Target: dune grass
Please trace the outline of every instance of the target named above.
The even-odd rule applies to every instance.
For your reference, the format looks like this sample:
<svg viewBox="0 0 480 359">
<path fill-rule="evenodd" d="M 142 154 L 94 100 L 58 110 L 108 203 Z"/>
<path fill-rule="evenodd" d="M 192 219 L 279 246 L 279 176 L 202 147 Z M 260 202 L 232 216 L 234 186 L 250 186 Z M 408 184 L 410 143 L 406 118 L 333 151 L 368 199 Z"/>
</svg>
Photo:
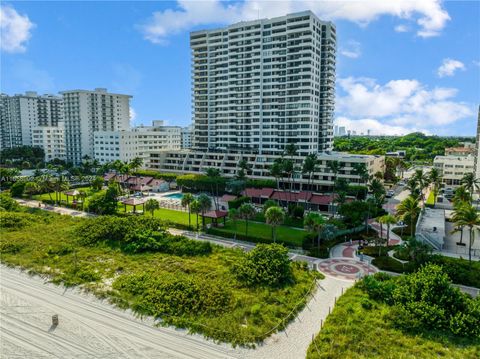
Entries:
<svg viewBox="0 0 480 359">
<path fill-rule="evenodd" d="M 294 282 L 283 287 L 275 288 L 262 286 L 256 287 L 248 287 L 241 283 L 233 273 L 234 265 L 243 259 L 245 255 L 242 251 L 214 246 L 212 254 L 199 256 L 178 256 L 157 252 L 147 252 L 139 254 L 128 254 L 117 248 L 104 244 L 85 246 L 79 244 L 78 226 L 92 219 L 61 216 L 36 209 L 28 211 L 36 213 L 22 217 L 22 226 L 17 226 L 15 221 L 2 221 L 2 240 L 0 246 L 0 259 L 2 263 L 25 268 L 35 273 L 48 274 L 54 282 L 69 285 L 81 285 L 101 297 L 106 297 L 121 307 L 135 308 L 140 314 L 149 314 L 141 308 L 145 304 L 157 305 L 139 292 L 125 290 L 118 283 L 133 276 L 140 278 L 145 275 L 157 284 L 165 278 L 180 279 L 186 283 L 195 283 L 221 289 L 228 299 L 223 310 L 213 313 L 207 312 L 185 312 L 162 318 L 164 324 L 185 328 L 214 339 L 241 345 L 249 345 L 260 341 L 266 337 L 271 329 L 280 324 L 279 329 L 284 326 L 283 320 L 288 313 L 301 309 L 305 304 L 315 280 L 322 276 L 317 273 L 309 271 L 301 264 L 293 263 Z M 291 315 L 287 321 L 293 319 Z"/>
<path fill-rule="evenodd" d="M 348 290 L 338 301 L 336 306 L 331 315 L 329 315 L 321 331 L 310 345 L 307 355 L 307 359 L 328 358 L 416 358 L 444 358 L 475 359 L 480 357 L 480 343 L 473 340 L 456 338 L 443 333 L 427 332 L 414 334 L 403 331 L 394 327 L 391 318 L 391 307 L 386 304 L 373 301 L 360 289 L 355 287 Z"/>
</svg>

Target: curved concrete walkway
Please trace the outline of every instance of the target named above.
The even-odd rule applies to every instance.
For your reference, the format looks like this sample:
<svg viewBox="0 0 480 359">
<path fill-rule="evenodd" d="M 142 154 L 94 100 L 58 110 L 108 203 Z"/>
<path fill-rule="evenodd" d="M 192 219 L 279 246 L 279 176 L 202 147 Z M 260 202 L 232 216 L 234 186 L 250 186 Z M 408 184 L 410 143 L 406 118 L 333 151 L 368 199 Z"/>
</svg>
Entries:
<svg viewBox="0 0 480 359">
<path fill-rule="evenodd" d="M 382 238 L 386 239 L 387 237 L 387 226 L 385 225 L 381 226 L 377 221 L 371 220 L 369 222 L 370 227 L 376 231 L 380 236 Z M 400 236 L 393 232 L 393 228 L 395 228 L 395 226 L 390 226 L 388 246 L 392 246 L 394 245 L 401 244 L 402 240 Z"/>
</svg>

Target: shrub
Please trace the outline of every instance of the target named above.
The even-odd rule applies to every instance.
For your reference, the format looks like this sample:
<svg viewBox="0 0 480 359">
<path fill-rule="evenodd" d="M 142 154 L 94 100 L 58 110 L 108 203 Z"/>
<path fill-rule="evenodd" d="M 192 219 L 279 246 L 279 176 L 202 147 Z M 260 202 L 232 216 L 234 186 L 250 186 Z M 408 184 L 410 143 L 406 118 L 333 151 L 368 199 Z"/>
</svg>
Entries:
<svg viewBox="0 0 480 359">
<path fill-rule="evenodd" d="M 22 181 L 17 181 L 11 186 L 10 191 L 11 196 L 19 198 L 23 196 L 24 191 L 26 182 Z"/>
<path fill-rule="evenodd" d="M 366 276 L 363 281 L 359 282 L 358 286 L 367 293 L 368 293 L 369 297 L 375 300 L 385 302 L 391 304 L 393 300 L 393 292 L 395 288 L 395 284 L 392 277 L 384 278 L 386 277 Z"/>
<path fill-rule="evenodd" d="M 246 182 L 246 188 L 259 188 L 257 189 L 266 188 L 277 188 L 277 185 L 275 180 L 261 179 L 248 179 Z"/>
<path fill-rule="evenodd" d="M 236 199 L 232 200 L 228 202 L 228 208 L 231 209 L 238 209 L 242 204 L 251 202 L 250 201 L 250 198 L 245 196 L 243 196 Z"/>
<path fill-rule="evenodd" d="M 381 256 L 377 257 L 372 260 L 372 264 L 379 268 L 380 269 L 393 272 L 401 273 L 411 271 L 412 269 L 411 265 L 408 264 L 410 263 L 403 264 L 397 260 L 389 256 Z"/>
<path fill-rule="evenodd" d="M 219 283 L 211 282 L 206 279 L 195 279 L 177 273 L 156 277 L 148 272 L 140 274 L 126 275 L 118 277 L 113 284 L 114 289 L 125 291 L 135 296 L 133 307 L 137 311 L 158 317 L 169 316 L 177 316 L 197 314 L 208 314 L 213 315 L 229 310 L 231 299 L 231 293 L 227 286 L 223 283 Z"/>
<path fill-rule="evenodd" d="M 5 193 L 1 193 L 0 196 L 0 208 L 2 208 L 8 211 L 14 211 L 18 210 L 19 206 L 17 202 L 9 195 Z"/>
<path fill-rule="evenodd" d="M 34 223 L 36 218 L 29 214 L 24 213 L 10 212 L 0 212 L 0 220 L 1 228 L 11 230 L 19 230 Z"/>
<path fill-rule="evenodd" d="M 304 207 L 299 205 L 297 205 L 292 208 L 291 212 L 290 212 L 292 217 L 295 218 L 299 219 L 303 218 L 304 214 Z"/>
<path fill-rule="evenodd" d="M 238 279 L 248 285 L 254 285 L 281 286 L 292 281 L 292 271 L 291 262 L 288 256 L 288 249 L 282 245 L 276 244 L 259 244 L 251 251 L 246 253 L 243 261 L 234 266 L 234 273 Z"/>
</svg>

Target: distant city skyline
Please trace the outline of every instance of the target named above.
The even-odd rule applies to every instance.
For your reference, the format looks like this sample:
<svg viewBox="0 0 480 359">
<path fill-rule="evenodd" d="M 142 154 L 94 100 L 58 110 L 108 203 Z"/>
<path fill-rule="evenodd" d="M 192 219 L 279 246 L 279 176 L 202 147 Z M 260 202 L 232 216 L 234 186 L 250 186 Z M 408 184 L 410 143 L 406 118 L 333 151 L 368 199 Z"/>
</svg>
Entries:
<svg viewBox="0 0 480 359">
<path fill-rule="evenodd" d="M 361 14 L 349 2 L 340 12 L 338 3 L 320 1 L 313 3 L 300 1 L 264 2 L 252 1 L 234 2 L 228 6 L 221 2 L 105 2 L 101 3 L 33 2 L 7 2 L 1 5 L 2 30 L 1 91 L 10 95 L 27 91 L 55 94 L 65 90 L 105 87 L 110 91 L 132 95 L 133 125 L 148 124 L 153 120 L 165 120 L 170 125 L 185 126 L 191 124 L 191 95 L 189 31 L 214 28 L 240 21 L 277 16 L 309 9 L 323 20 L 333 20 L 337 26 L 338 42 L 336 115 L 335 124 L 361 133 L 370 129 L 372 134 L 402 134 L 417 131 L 446 136 L 453 135 L 474 136 L 480 92 L 480 32 L 478 22 L 480 7 L 478 2 L 461 1 L 451 2 L 429 1 L 429 7 L 407 1 L 399 1 L 396 8 L 391 4 L 380 6 L 374 2 L 364 2 Z"/>
</svg>

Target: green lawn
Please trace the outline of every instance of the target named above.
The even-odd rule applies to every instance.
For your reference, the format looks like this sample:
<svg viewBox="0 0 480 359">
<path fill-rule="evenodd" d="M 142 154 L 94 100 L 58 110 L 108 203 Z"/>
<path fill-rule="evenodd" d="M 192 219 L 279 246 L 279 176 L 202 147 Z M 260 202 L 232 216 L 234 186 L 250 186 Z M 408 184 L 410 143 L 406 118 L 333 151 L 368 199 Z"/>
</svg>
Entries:
<svg viewBox="0 0 480 359">
<path fill-rule="evenodd" d="M 200 296 L 205 295 L 212 288 L 225 294 L 226 306 L 219 312 L 185 312 L 163 318 L 166 324 L 187 328 L 193 332 L 198 332 L 216 340 L 240 344 L 252 344 L 265 338 L 268 331 L 280 324 L 279 329 L 283 327 L 282 321 L 290 312 L 299 310 L 305 305 L 307 293 L 311 290 L 314 278 L 320 278 L 319 274 L 304 269 L 301 264 L 293 263 L 294 282 L 279 288 L 264 286 L 255 287 L 247 286 L 240 282 L 234 274 L 235 265 L 244 260 L 245 253 L 241 251 L 214 246 L 212 254 L 193 256 L 177 256 L 160 252 L 146 252 L 139 254 L 128 254 L 116 246 L 105 244 L 89 245 L 81 245 L 79 241 L 82 235 L 77 228 L 82 224 L 96 219 L 77 218 L 55 214 L 37 210 L 23 210 L 37 213 L 2 219 L 2 240 L 0 244 L 0 259 L 2 263 L 23 267 L 33 272 L 49 275 L 53 282 L 84 286 L 100 297 L 107 297 L 120 306 L 135 308 L 142 314 L 142 304 L 168 306 L 170 301 L 158 303 L 148 296 L 135 295 L 115 284 L 120 280 L 133 276 L 155 281 L 162 285 L 175 278 L 181 280 L 188 293 L 190 283 L 206 288 Z M 171 297 L 173 307 L 178 301 L 189 300 L 184 298 Z M 0 216 L 11 215 L 6 212 L 0 212 Z M 178 211 L 178 216 L 185 215 Z"/>
<path fill-rule="evenodd" d="M 253 222 L 249 221 L 248 226 L 248 238 L 245 237 L 246 223 L 242 220 L 238 220 L 236 223 L 236 231 L 233 221 L 227 221 L 225 227 L 215 228 L 212 232 L 215 234 L 224 235 L 228 237 L 233 237 L 236 232 L 237 234 L 237 238 L 254 242 L 272 242 L 272 230 L 271 226 L 264 223 Z M 287 245 L 301 248 L 303 239 L 306 234 L 306 232 L 302 229 L 284 226 L 280 226 L 276 228 L 277 234 L 277 240 Z"/>
<path fill-rule="evenodd" d="M 50 193 L 46 193 L 37 195 L 34 195 L 32 198 L 39 201 L 45 200 L 49 200 L 53 199 L 54 201 L 56 200 L 56 196 L 54 192 Z M 84 191 L 88 194 L 87 195 L 91 193 L 91 188 L 89 187 L 83 187 L 79 188 L 75 188 L 80 191 L 82 190 Z M 62 192 L 60 193 L 59 193 L 61 202 L 62 201 L 67 201 L 67 196 Z M 71 203 L 73 199 L 70 195 L 68 199 L 70 203 Z"/>
<path fill-rule="evenodd" d="M 390 306 L 369 299 L 367 294 L 355 287 L 350 289 L 339 299 L 333 312 L 328 316 L 323 328 L 309 347 L 306 359 L 327 358 L 362 358 L 366 359 L 375 358 L 425 358 L 444 358 L 475 359 L 480 357 L 480 343 L 473 340 L 454 338 L 442 333 L 430 332 L 432 333 L 413 334 L 397 329 L 393 325 L 390 317 L 392 312 Z"/>
<path fill-rule="evenodd" d="M 430 191 L 429 195 L 426 201 L 426 205 L 428 205 L 433 206 L 434 204 L 434 196 L 435 198 L 433 191 Z"/>
</svg>

